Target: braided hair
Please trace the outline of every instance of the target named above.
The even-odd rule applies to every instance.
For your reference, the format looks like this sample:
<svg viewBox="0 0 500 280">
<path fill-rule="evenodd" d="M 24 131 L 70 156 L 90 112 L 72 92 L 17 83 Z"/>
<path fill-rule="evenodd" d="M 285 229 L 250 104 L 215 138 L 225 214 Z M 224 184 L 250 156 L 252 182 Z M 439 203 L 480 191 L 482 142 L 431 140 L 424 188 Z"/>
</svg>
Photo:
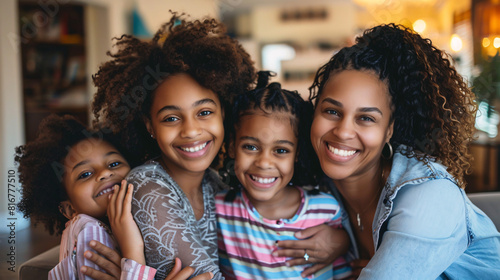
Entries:
<svg viewBox="0 0 500 280">
<path fill-rule="evenodd" d="M 256 88 L 243 94 L 236 96 L 232 108 L 232 115 L 231 119 L 232 123 L 229 130 L 230 137 L 234 138 L 242 117 L 249 115 L 255 114 L 256 112 L 271 115 L 276 112 L 289 114 L 290 125 L 291 125 L 298 140 L 298 156 L 294 168 L 294 174 L 290 183 L 297 185 L 315 185 L 317 176 L 313 171 L 320 170 L 319 165 L 310 141 L 310 129 L 312 121 L 312 103 L 304 100 L 297 91 L 290 91 L 282 88 L 280 83 L 274 82 L 269 84 L 269 79 L 275 74 L 268 71 L 260 71 L 258 74 L 258 80 Z M 237 185 L 239 181 L 235 178 L 228 181 L 232 187 Z"/>
</svg>

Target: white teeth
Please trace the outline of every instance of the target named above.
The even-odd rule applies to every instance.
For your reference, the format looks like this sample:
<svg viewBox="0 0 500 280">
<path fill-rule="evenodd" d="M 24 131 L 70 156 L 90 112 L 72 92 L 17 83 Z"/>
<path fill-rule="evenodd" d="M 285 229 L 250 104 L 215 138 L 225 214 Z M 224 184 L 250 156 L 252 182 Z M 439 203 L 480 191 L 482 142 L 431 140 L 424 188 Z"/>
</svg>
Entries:
<svg viewBox="0 0 500 280">
<path fill-rule="evenodd" d="M 357 152 L 354 150 L 344 150 L 335 148 L 329 145 L 328 144 L 328 149 L 333 153 L 336 155 L 337 155 L 345 157 L 354 155 Z"/>
<path fill-rule="evenodd" d="M 251 175 L 252 180 L 259 182 L 257 183 L 267 184 L 271 183 L 277 180 L 277 177 L 269 178 L 264 178 L 258 177 Z"/>
<path fill-rule="evenodd" d="M 180 147 L 180 149 L 186 152 L 191 152 L 191 153 L 199 151 L 206 147 L 208 142 L 204 142 L 206 143 L 199 145 L 195 147 L 186 148 Z"/>
<path fill-rule="evenodd" d="M 103 190 L 96 195 L 96 197 L 98 197 L 112 191 L 113 189 L 113 187 L 109 187 L 111 188 L 107 188 Z"/>
</svg>

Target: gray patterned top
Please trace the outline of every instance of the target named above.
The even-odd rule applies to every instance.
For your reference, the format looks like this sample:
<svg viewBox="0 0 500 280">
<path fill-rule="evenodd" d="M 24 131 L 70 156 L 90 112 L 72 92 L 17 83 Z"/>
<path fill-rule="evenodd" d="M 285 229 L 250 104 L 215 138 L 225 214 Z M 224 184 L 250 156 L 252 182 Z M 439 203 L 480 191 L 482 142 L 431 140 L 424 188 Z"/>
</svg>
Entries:
<svg viewBox="0 0 500 280">
<path fill-rule="evenodd" d="M 210 169 L 206 171 L 202 183 L 204 203 L 204 214 L 200 220 L 196 220 L 194 212 L 188 199 L 182 190 L 157 161 L 152 160 L 133 169 L 126 178 L 128 182 L 134 184 L 134 195 L 132 203 L 132 213 L 144 239 L 146 264 L 157 269 L 156 279 L 164 279 L 173 266 L 175 257 L 181 258 L 183 266 L 192 266 L 195 270 L 193 276 L 210 271 L 214 274 L 214 279 L 224 279 L 219 271 L 218 262 L 217 240 L 215 206 L 215 193 L 224 187 L 217 174 Z"/>
</svg>

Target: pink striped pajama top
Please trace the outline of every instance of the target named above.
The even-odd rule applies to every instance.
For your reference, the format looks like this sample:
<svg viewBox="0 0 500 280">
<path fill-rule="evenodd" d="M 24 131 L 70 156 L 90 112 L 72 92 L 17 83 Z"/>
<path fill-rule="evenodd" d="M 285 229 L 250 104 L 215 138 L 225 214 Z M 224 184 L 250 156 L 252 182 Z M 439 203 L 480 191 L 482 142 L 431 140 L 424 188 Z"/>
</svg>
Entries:
<svg viewBox="0 0 500 280">
<path fill-rule="evenodd" d="M 60 247 L 59 264 L 49 272 L 49 280 L 62 280 L 85 279 L 91 279 L 80 272 L 80 267 L 86 266 L 103 271 L 98 266 L 88 260 L 84 256 L 84 252 L 88 250 L 95 252 L 89 245 L 90 240 L 96 240 L 113 249 L 117 250 L 117 245 L 111 234 L 111 231 L 100 221 L 94 218 L 84 214 L 79 214 L 67 223 L 62 235 Z M 155 278 L 156 269 L 140 264 L 132 260 L 123 258 L 121 261 L 121 280 L 151 280 Z"/>
</svg>

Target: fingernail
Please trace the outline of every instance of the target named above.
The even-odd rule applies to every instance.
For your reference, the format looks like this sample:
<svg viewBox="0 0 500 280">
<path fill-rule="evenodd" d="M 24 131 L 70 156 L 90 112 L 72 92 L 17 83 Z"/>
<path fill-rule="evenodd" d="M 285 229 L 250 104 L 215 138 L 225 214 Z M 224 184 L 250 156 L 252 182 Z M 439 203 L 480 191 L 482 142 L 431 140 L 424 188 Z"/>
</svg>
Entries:
<svg viewBox="0 0 500 280">
<path fill-rule="evenodd" d="M 295 234 L 297 238 L 302 238 L 302 233 L 300 232 L 298 232 Z"/>
<path fill-rule="evenodd" d="M 85 257 L 90 258 L 92 257 L 92 253 L 91 253 L 87 251 L 87 252 L 84 253 Z"/>
<path fill-rule="evenodd" d="M 213 278 L 214 274 L 211 272 L 209 272 L 211 278 Z"/>
<path fill-rule="evenodd" d="M 89 244 L 91 247 L 95 247 L 96 246 L 96 242 L 93 240 L 89 242 Z"/>
<path fill-rule="evenodd" d="M 275 250 L 273 253 L 272 251 L 272 256 L 277 257 L 278 257 L 278 254 Z"/>
<path fill-rule="evenodd" d="M 82 273 L 84 273 L 88 270 L 87 269 L 85 266 L 82 266 L 80 270 L 81 270 Z"/>
<path fill-rule="evenodd" d="M 289 267 L 290 267 L 290 263 L 289 262 L 285 262 L 286 266 Z"/>
</svg>

